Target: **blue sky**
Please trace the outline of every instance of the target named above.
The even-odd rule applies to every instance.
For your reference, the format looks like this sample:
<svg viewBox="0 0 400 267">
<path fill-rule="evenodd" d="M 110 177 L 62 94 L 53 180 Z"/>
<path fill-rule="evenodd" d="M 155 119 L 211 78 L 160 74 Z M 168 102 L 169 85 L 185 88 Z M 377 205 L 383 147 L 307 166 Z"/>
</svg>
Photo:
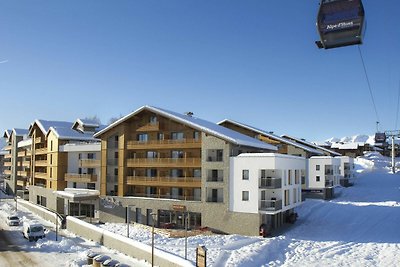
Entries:
<svg viewBox="0 0 400 267">
<path fill-rule="evenodd" d="M 138 1 L 44 1 L 7 1 L 0 2 L 0 83 L 2 112 L 0 116 L 0 129 L 27 128 L 35 118 L 73 121 L 77 118 L 96 115 L 106 124 L 110 118 L 126 114 L 146 104 L 181 112 L 192 111 L 196 116 L 215 122 L 229 118 L 280 134 L 288 134 L 314 141 L 324 140 L 333 136 L 340 137 L 358 134 L 374 134 L 376 119 L 357 46 L 328 50 L 318 50 L 313 42 L 318 38 L 315 24 L 318 0 L 196 1 L 192 0 Z M 400 78 L 400 31 L 398 17 L 400 2 L 396 0 L 363 0 L 368 23 L 362 50 L 377 107 L 381 131 L 395 128 L 397 100 Z"/>
</svg>

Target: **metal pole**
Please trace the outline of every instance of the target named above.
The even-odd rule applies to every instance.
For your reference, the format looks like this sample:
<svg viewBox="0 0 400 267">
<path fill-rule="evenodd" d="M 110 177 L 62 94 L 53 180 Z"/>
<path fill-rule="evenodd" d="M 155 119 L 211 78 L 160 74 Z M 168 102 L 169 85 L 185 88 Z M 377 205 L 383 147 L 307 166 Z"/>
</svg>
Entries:
<svg viewBox="0 0 400 267">
<path fill-rule="evenodd" d="M 187 238 L 188 222 L 188 213 L 186 213 L 185 222 L 185 259 L 187 259 Z M 184 215 L 185 217 L 185 214 Z"/>
<path fill-rule="evenodd" d="M 154 267 L 154 228 L 155 224 L 154 215 L 156 214 L 152 213 L 151 214 L 153 220 L 152 225 L 152 255 L 151 259 L 152 267 Z"/>
<path fill-rule="evenodd" d="M 128 204 L 126 212 L 127 222 L 127 236 L 129 239 L 129 225 L 130 218 L 129 214 L 130 216 L 129 211 L 129 206 Z"/>
<path fill-rule="evenodd" d="M 396 171 L 395 162 L 395 149 L 394 134 L 392 137 L 392 172 L 394 175 Z"/>
<path fill-rule="evenodd" d="M 55 221 L 56 227 L 56 241 L 58 241 L 58 219 L 57 221 L 58 217 L 57 219 L 57 214 L 55 214 L 56 222 Z"/>
</svg>

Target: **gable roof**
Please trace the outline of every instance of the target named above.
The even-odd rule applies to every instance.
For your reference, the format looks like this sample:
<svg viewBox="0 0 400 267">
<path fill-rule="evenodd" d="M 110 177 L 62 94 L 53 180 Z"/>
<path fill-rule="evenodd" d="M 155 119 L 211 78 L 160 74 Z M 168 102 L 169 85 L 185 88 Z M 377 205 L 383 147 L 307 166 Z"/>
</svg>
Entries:
<svg viewBox="0 0 400 267">
<path fill-rule="evenodd" d="M 9 139 L 11 135 L 12 130 L 8 129 L 4 131 L 3 138 Z"/>
<path fill-rule="evenodd" d="M 146 110 L 165 117 L 188 126 L 192 128 L 222 139 L 228 142 L 236 145 L 252 147 L 264 149 L 272 150 L 276 151 L 278 149 L 275 146 L 265 143 L 250 137 L 229 129 L 221 126 L 215 123 L 211 122 L 192 116 L 182 114 L 171 111 L 164 109 L 146 105 L 138 109 L 116 121 L 94 135 L 94 137 L 99 137 L 99 136 L 123 122 L 133 117 L 142 111 Z"/>
<path fill-rule="evenodd" d="M 98 141 L 100 140 L 93 137 L 93 132 L 82 132 L 72 129 L 69 126 L 68 128 L 64 127 L 50 127 L 48 131 L 46 137 L 50 132 L 54 132 L 58 139 L 67 140 L 91 141 Z"/>
<path fill-rule="evenodd" d="M 29 135 L 32 135 L 33 126 L 36 124 L 40 129 L 44 135 L 47 135 L 48 130 L 49 132 L 50 127 L 57 127 L 66 128 L 70 128 L 72 124 L 71 122 L 61 121 L 52 121 L 36 119 L 30 126 L 29 129 Z"/>
<path fill-rule="evenodd" d="M 290 136 L 285 134 L 286 135 L 282 135 L 283 138 L 286 138 L 294 141 L 314 148 L 328 153 L 335 156 L 341 156 L 341 154 L 331 150 L 325 148 L 314 144 L 310 142 L 306 141 L 305 140 Z"/>
<path fill-rule="evenodd" d="M 278 141 L 304 150 L 308 152 L 320 155 L 323 155 L 323 153 L 309 146 L 294 142 L 288 139 L 286 139 L 274 134 L 242 123 L 233 120 L 227 119 L 225 119 L 217 123 L 220 125 L 226 122 L 230 123 L 243 128 L 257 133 L 268 137 L 269 138 L 273 139 Z"/>
</svg>

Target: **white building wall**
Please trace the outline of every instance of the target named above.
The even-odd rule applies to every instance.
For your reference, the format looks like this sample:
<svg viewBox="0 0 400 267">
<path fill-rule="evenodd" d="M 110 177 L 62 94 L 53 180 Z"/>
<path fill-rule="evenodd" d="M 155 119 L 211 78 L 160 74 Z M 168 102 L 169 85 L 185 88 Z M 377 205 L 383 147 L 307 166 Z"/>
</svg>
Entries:
<svg viewBox="0 0 400 267">
<path fill-rule="evenodd" d="M 275 189 L 266 189 L 268 198 L 274 197 L 278 200 L 282 200 L 282 209 L 278 211 L 284 211 L 298 206 L 301 202 L 301 170 L 305 170 L 306 166 L 306 162 L 305 158 L 279 154 L 269 153 L 253 153 L 249 154 L 242 154 L 236 157 L 231 157 L 230 180 L 230 210 L 236 212 L 259 213 L 261 197 L 261 191 L 266 190 L 259 187 L 261 174 L 261 170 L 275 170 L 274 178 L 281 178 L 281 188 Z M 249 191 L 249 201 L 242 201 L 242 191 Z M 289 190 L 289 205 L 285 206 L 284 202 L 285 194 L 285 190 Z M 243 180 L 243 170 L 249 170 L 249 180 Z M 292 176 L 292 181 L 289 185 L 289 170 L 291 170 Z M 298 173 L 297 185 L 295 182 L 295 169 Z M 293 198 L 296 194 L 296 199 Z"/>
<path fill-rule="evenodd" d="M 354 158 L 347 156 L 341 156 L 339 157 L 335 157 L 338 158 L 340 161 L 340 176 L 344 177 L 346 173 L 347 174 L 349 175 L 348 179 L 350 179 L 354 178 Z M 345 171 L 344 167 L 345 163 L 348 163 L 349 165 L 349 170 Z"/>
<path fill-rule="evenodd" d="M 315 156 L 308 159 L 308 169 L 307 175 L 308 183 L 305 183 L 308 185 L 307 189 L 322 189 L 328 187 L 332 187 L 326 185 L 327 180 L 326 179 L 327 176 L 326 171 L 326 165 L 332 165 L 333 174 L 331 175 L 333 182 L 332 186 L 338 186 L 340 183 L 340 177 L 339 170 L 341 162 L 339 158 L 335 158 L 328 156 Z M 317 177 L 319 177 L 319 182 L 317 178 Z"/>
</svg>

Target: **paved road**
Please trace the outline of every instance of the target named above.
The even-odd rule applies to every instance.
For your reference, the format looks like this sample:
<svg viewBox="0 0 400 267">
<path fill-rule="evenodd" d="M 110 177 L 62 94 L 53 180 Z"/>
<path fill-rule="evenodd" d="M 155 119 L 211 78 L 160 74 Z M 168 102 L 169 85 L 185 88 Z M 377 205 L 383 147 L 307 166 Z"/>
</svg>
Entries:
<svg viewBox="0 0 400 267">
<path fill-rule="evenodd" d="M 23 236 L 16 236 L 20 233 L 17 231 L 11 231 L 8 229 L 4 229 L 2 225 L 0 225 L 0 259 L 1 265 L 8 264 L 3 267 L 14 266 L 37 266 L 37 263 L 33 260 L 31 255 L 28 254 L 30 252 L 20 251 L 20 246 L 17 244 L 19 239 Z"/>
</svg>

